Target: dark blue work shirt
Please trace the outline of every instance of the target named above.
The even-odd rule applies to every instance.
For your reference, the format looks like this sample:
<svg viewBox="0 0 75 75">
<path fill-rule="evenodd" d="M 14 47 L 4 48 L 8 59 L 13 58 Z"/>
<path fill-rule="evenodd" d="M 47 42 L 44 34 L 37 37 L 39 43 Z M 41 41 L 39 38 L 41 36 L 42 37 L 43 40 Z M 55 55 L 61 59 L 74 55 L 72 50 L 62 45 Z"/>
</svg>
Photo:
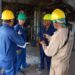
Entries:
<svg viewBox="0 0 75 75">
<path fill-rule="evenodd" d="M 45 41 L 45 42 L 47 46 L 49 42 L 48 41 L 44 36 L 44 34 L 48 34 L 48 35 L 52 36 L 55 31 L 56 31 L 54 27 L 52 26 L 54 25 L 50 25 L 47 31 L 46 28 L 43 26 L 42 25 L 39 32 L 39 36 L 41 41 Z"/>
<path fill-rule="evenodd" d="M 0 63 L 6 61 L 4 60 L 9 61 L 7 60 L 11 61 L 15 59 L 16 57 L 16 51 L 17 45 L 20 45 L 22 46 L 26 43 L 25 42 L 22 37 L 15 32 L 14 29 L 7 24 L 3 24 L 0 28 Z"/>
<path fill-rule="evenodd" d="M 25 42 L 27 42 L 27 39 L 25 30 L 21 25 L 17 24 L 14 26 L 15 31 L 20 35 L 22 36 Z M 19 46 L 17 49 L 21 49 Z"/>
</svg>

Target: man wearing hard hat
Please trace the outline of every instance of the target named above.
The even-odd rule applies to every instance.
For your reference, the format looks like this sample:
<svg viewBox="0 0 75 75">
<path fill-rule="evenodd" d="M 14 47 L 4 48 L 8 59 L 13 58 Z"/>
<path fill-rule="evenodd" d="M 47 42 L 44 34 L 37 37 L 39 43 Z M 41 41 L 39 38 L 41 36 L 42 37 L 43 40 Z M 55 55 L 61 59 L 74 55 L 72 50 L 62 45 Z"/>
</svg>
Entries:
<svg viewBox="0 0 75 75">
<path fill-rule="evenodd" d="M 10 10 L 4 10 L 2 14 L 2 18 L 1 18 L 3 22 L 2 21 L 2 26 L 0 28 L 0 68 L 2 71 L 3 69 L 5 74 L 4 75 L 15 75 L 16 73 L 16 51 L 17 45 L 25 47 L 24 43 L 25 45 L 25 40 L 21 37 L 23 36 L 18 35 L 14 30 L 13 27 L 14 17 L 15 19 L 14 13 Z M 0 74 L 1 75 L 2 75 L 4 74 Z"/>
<path fill-rule="evenodd" d="M 57 30 L 52 37 L 47 37 L 50 41 L 50 42 L 48 46 L 46 46 L 44 42 L 39 42 L 42 44 L 44 51 L 47 56 L 52 56 L 51 64 L 51 68 L 50 73 L 49 75 L 68 75 L 69 64 L 69 60 L 70 58 L 73 45 L 74 38 L 74 34 L 70 31 L 69 30 L 66 26 L 65 13 L 60 9 L 56 9 L 52 12 L 51 19 L 53 22 L 54 26 Z"/>
<path fill-rule="evenodd" d="M 40 29 L 39 34 L 40 41 L 45 41 L 48 46 L 49 42 L 49 40 L 48 42 L 44 35 L 47 34 L 51 36 L 51 34 L 52 36 L 55 30 L 53 26 L 53 24 L 52 26 L 50 19 L 51 21 L 50 17 L 51 19 L 51 14 L 45 14 L 43 18 L 43 24 Z M 50 67 L 51 57 L 46 56 L 44 52 L 41 44 L 40 45 L 40 69 L 43 70 L 45 66 L 44 63 L 45 65 L 45 61 L 44 61 L 46 57 L 47 67 L 49 71 L 50 69 Z"/>
<path fill-rule="evenodd" d="M 24 25 L 27 18 L 26 14 L 24 12 L 20 12 L 18 15 L 18 19 L 17 17 L 18 21 L 18 24 L 15 25 L 14 28 L 18 34 L 22 36 L 27 43 L 26 31 L 25 33 Z M 26 48 L 22 48 L 18 47 L 16 53 L 17 51 L 17 72 L 20 72 L 21 70 L 21 65 L 23 69 L 29 66 L 26 62 Z"/>
</svg>

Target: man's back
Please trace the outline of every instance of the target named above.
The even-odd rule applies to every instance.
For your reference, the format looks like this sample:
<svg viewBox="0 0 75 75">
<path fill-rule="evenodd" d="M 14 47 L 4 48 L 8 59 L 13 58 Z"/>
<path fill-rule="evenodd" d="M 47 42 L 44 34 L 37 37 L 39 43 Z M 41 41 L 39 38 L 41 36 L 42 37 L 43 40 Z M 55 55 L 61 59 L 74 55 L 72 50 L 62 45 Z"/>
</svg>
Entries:
<svg viewBox="0 0 75 75">
<path fill-rule="evenodd" d="M 13 29 L 7 26 L 2 26 L 0 29 L 0 60 L 4 60 L 2 59 L 6 60 L 5 59 L 9 60 L 13 60 L 13 57 L 14 59 L 16 55 L 16 51 L 15 48 L 16 50 L 16 45 L 11 39 L 13 35 L 12 36 L 13 30 Z M 13 50 L 13 48 L 14 48 L 14 49 Z"/>
<path fill-rule="evenodd" d="M 74 36 L 72 32 L 69 32 L 69 40 L 67 36 L 68 35 L 68 29 L 65 28 L 65 29 L 61 29 L 58 32 L 55 38 L 57 40 L 61 43 L 59 44 L 58 50 L 56 54 L 53 56 L 53 58 L 52 58 L 52 62 L 54 64 L 55 63 L 55 64 L 58 64 L 58 63 L 66 63 L 69 62 L 69 59 L 71 54 L 72 48 L 73 47 L 73 40 L 74 40 Z M 64 45 L 65 42 L 68 39 L 67 43 Z M 58 38 L 59 35 L 59 38 Z M 55 42 L 56 43 L 56 41 Z M 64 45 L 64 46 L 63 45 Z M 62 47 L 63 46 L 63 47 Z"/>
</svg>

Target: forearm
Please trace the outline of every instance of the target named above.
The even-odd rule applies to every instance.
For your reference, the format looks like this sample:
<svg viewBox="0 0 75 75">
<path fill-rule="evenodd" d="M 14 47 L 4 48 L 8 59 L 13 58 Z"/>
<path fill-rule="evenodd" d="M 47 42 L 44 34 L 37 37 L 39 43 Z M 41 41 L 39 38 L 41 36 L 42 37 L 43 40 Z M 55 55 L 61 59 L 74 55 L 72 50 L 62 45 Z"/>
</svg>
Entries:
<svg viewBox="0 0 75 75">
<path fill-rule="evenodd" d="M 47 56 L 51 56 L 50 51 L 49 53 L 50 48 L 49 50 L 45 44 L 42 44 L 42 45 L 44 52 Z"/>
<path fill-rule="evenodd" d="M 41 43 L 44 51 L 47 56 L 54 56 L 58 51 L 59 45 L 59 41 L 52 39 L 50 40 L 52 41 L 50 41 L 48 46 L 47 47 L 45 43 Z"/>
</svg>

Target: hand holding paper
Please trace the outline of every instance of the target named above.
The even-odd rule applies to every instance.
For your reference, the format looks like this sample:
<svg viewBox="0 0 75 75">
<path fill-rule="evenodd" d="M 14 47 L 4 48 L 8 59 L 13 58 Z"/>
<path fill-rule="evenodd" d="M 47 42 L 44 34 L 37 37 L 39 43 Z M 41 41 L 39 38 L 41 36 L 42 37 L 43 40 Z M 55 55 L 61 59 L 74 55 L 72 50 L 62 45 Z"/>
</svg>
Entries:
<svg viewBox="0 0 75 75">
<path fill-rule="evenodd" d="M 26 45 L 29 45 L 31 43 L 27 42 L 22 46 L 18 45 L 17 46 L 22 48 L 26 48 Z"/>
</svg>

